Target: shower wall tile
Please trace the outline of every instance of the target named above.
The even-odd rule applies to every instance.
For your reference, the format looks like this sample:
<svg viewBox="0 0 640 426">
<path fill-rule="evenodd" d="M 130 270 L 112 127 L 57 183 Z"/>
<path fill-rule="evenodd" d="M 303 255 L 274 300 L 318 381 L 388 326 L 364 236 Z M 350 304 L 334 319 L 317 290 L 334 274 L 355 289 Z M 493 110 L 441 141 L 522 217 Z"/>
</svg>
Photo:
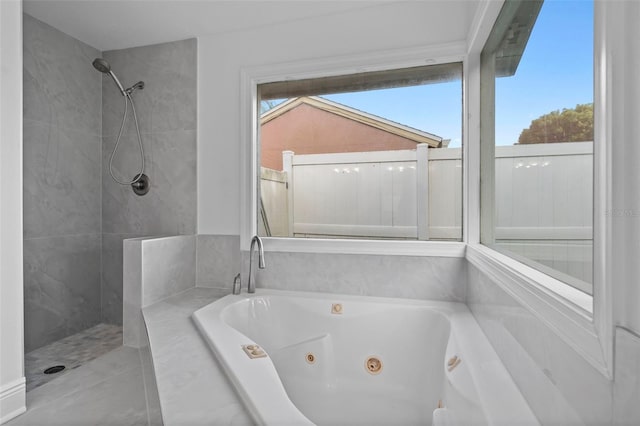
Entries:
<svg viewBox="0 0 640 426">
<path fill-rule="evenodd" d="M 26 14 L 23 17 L 23 40 L 24 52 L 23 59 L 24 79 L 23 84 L 24 92 L 23 103 L 25 120 L 34 120 L 58 127 L 73 129 L 91 135 L 102 135 L 101 113 L 102 109 L 101 94 L 102 74 L 93 68 L 92 63 L 94 58 L 101 56 L 101 52 Z"/>
<path fill-rule="evenodd" d="M 196 281 L 198 287 L 223 288 L 232 288 L 234 277 L 241 272 L 240 267 L 240 238 L 236 235 L 197 235 L 197 276 Z"/>
<path fill-rule="evenodd" d="M 100 320 L 101 222 L 101 175 L 102 129 L 101 74 L 90 65 L 94 58 L 101 56 L 99 51 L 28 15 L 23 15 L 23 48 L 24 188 L 25 350 L 30 351 L 94 325 Z"/>
<path fill-rule="evenodd" d="M 468 278 L 467 302 L 473 314 L 530 406 L 542 424 L 570 424 L 602 425 L 611 423 L 612 401 L 612 383 L 527 309 L 521 305 L 494 282 L 470 263 L 467 268 Z"/>
<path fill-rule="evenodd" d="M 102 182 L 103 212 L 103 233 L 134 233 L 144 235 L 194 234 L 196 226 L 196 155 L 196 131 L 191 131 L 142 134 L 145 154 L 145 173 L 149 176 L 151 184 L 149 192 L 143 196 L 136 195 L 129 186 L 116 183 L 109 174 L 109 161 L 116 138 L 108 137 L 103 139 L 103 178 Z M 114 162 L 113 172 L 118 179 L 130 181 L 140 170 L 140 155 L 135 135 L 129 135 L 120 142 Z"/>
<path fill-rule="evenodd" d="M 103 247 L 103 319 L 108 322 L 122 324 L 122 242 L 124 238 L 195 234 L 196 226 L 197 180 L 196 176 L 197 83 L 196 79 L 197 63 L 196 39 L 104 52 L 103 56 L 109 63 L 123 85 L 127 87 L 144 80 L 145 88 L 134 92 L 133 97 L 144 149 L 145 173 L 150 179 L 150 191 L 144 196 L 135 195 L 129 186 L 116 183 L 110 176 L 109 165 L 124 111 L 124 98 L 108 76 L 103 77 L 102 98 L 102 231 L 105 235 Z M 130 181 L 140 170 L 140 153 L 134 121 L 130 105 L 127 120 L 112 166 L 114 174 L 120 181 Z"/>
<path fill-rule="evenodd" d="M 128 346 L 139 347 L 144 343 L 145 328 L 142 313 L 143 308 L 191 288 L 195 287 L 196 239 L 195 235 L 187 236 L 147 237 L 124 240 L 123 285 L 124 304 L 123 323 L 124 344 Z"/>
<path fill-rule="evenodd" d="M 24 240 L 25 284 L 25 352 L 29 352 L 37 348 L 97 324 L 100 320 L 100 234 L 65 236 L 30 239 Z"/>
<path fill-rule="evenodd" d="M 140 124 L 140 130 L 144 133 L 155 133 L 179 130 L 196 130 L 196 110 L 197 106 L 196 87 L 197 49 L 196 38 L 180 41 L 104 52 L 104 58 L 111 64 L 112 68 L 125 88 L 141 80 L 145 83 L 144 89 L 136 91 L 133 97 Z M 115 85 L 108 76 L 104 76 L 103 93 L 103 136 L 115 136 L 119 130 L 122 117 L 123 99 Z"/>
<path fill-rule="evenodd" d="M 24 120 L 24 237 L 28 238 L 101 232 L 101 138 L 97 135 L 91 134 L 30 120 Z"/>
<path fill-rule="evenodd" d="M 142 315 L 142 280 L 143 276 L 142 257 L 142 242 L 145 238 L 136 238 L 134 239 L 128 239 L 123 242 L 123 311 L 122 319 L 123 325 L 123 344 L 126 346 L 140 348 L 144 342 L 144 323 Z"/>
<path fill-rule="evenodd" d="M 123 242 L 125 239 L 141 237 L 136 234 L 110 234 L 106 233 L 102 235 L 102 273 L 101 278 L 102 322 L 113 324 L 122 325 L 123 321 Z"/>
<path fill-rule="evenodd" d="M 142 266 L 143 270 L 142 285 L 142 307 L 150 305 L 167 297 L 172 296 L 189 288 L 195 287 L 196 275 L 196 237 L 191 235 L 142 240 Z"/>
<path fill-rule="evenodd" d="M 614 407 L 613 408 L 613 424 L 618 425 L 636 425 L 640 416 L 640 369 L 640 335 L 619 327 L 617 327 L 615 337 L 616 347 L 615 354 L 615 380 L 613 392 Z"/>
<path fill-rule="evenodd" d="M 466 297 L 466 260 L 462 258 L 400 256 L 368 255 L 358 255 L 269 252 L 265 258 L 267 269 L 257 270 L 256 287 L 287 290 L 326 292 L 360 295 L 460 302 L 464 302 Z M 248 254 L 243 252 L 243 272 L 248 270 Z M 247 281 L 247 273 L 242 273 L 243 287 Z"/>
</svg>

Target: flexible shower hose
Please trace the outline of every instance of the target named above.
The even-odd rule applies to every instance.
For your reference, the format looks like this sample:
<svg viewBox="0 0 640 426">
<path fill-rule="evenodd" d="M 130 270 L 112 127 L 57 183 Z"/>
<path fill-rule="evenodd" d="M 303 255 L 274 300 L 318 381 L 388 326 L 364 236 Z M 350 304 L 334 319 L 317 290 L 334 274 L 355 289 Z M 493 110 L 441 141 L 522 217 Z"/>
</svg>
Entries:
<svg viewBox="0 0 640 426">
<path fill-rule="evenodd" d="M 124 112 L 121 125 L 114 148 L 109 161 L 109 172 L 114 181 L 122 185 L 130 185 L 139 181 L 143 176 L 145 164 L 143 146 L 133 100 L 130 94 L 126 93 L 125 95 Z M 118 180 L 114 175 L 112 165 L 125 125 L 128 108 L 128 101 L 131 102 L 131 105 L 134 118 L 140 151 L 141 159 L 141 171 L 135 176 L 133 180 L 127 182 Z"/>
</svg>

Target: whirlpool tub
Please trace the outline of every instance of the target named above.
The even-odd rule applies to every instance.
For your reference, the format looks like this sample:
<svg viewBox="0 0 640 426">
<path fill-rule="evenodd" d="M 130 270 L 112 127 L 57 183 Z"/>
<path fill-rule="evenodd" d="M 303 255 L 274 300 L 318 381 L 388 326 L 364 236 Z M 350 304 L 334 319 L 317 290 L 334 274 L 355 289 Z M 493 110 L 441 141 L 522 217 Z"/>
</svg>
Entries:
<svg viewBox="0 0 640 426">
<path fill-rule="evenodd" d="M 195 322 L 256 422 L 268 425 L 325 425 L 348 424 L 377 425 L 538 425 L 537 420 L 465 305 L 456 303 L 348 296 L 331 294 L 258 290 L 256 294 L 229 295 L 193 313 Z"/>
</svg>

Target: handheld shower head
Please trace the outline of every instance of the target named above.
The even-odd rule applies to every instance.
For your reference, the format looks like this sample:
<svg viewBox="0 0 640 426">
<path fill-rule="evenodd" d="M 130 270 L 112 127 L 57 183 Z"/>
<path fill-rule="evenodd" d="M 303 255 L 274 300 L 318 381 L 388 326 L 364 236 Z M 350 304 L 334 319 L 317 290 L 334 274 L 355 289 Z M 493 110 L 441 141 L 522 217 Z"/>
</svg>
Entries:
<svg viewBox="0 0 640 426">
<path fill-rule="evenodd" d="M 109 63 L 105 59 L 101 58 L 95 58 L 92 64 L 95 68 L 102 73 L 109 74 L 119 89 L 122 95 L 125 96 L 127 95 L 123 87 L 113 72 Z"/>
<path fill-rule="evenodd" d="M 103 73 L 109 73 L 111 70 L 110 64 L 104 59 L 102 58 L 97 58 L 93 61 L 92 65 L 99 71 Z"/>
</svg>

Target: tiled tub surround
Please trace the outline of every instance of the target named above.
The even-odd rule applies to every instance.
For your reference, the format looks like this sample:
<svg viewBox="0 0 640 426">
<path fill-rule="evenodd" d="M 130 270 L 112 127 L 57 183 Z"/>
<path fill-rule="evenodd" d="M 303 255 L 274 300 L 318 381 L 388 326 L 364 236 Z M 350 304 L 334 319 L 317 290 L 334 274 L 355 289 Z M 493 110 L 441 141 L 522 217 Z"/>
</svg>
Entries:
<svg viewBox="0 0 640 426">
<path fill-rule="evenodd" d="M 234 278 L 239 272 L 243 277 L 247 272 L 240 270 L 240 237 L 232 235 L 203 235 L 197 235 L 197 249 L 196 282 L 198 287 L 222 288 L 231 289 Z"/>
<path fill-rule="evenodd" d="M 124 269 L 123 282 L 124 306 L 123 310 L 124 336 L 124 345 L 138 347 L 145 342 L 144 335 L 145 331 L 142 316 L 142 308 L 149 306 L 161 300 L 188 289 L 195 287 L 196 277 L 195 265 L 196 261 L 196 237 L 192 235 L 170 237 L 129 239 L 124 241 Z"/>
<path fill-rule="evenodd" d="M 611 382 L 594 369 L 539 320 L 465 259 L 449 258 L 407 258 L 392 256 L 382 259 L 368 255 L 339 255 L 267 252 L 267 269 L 258 272 L 274 274 L 259 276 L 258 286 L 299 290 L 356 294 L 369 291 L 409 298 L 428 297 L 447 297 L 466 300 L 471 311 L 530 406 L 542 424 L 616 424 L 633 424 L 639 415 L 636 401 L 640 400 L 640 383 L 637 379 L 640 355 L 640 339 L 632 333 L 618 328 L 616 335 L 615 381 Z M 189 317 L 195 310 L 231 292 L 231 277 L 236 273 L 235 262 L 240 256 L 235 248 L 239 247 L 238 236 L 198 235 L 196 240 L 198 268 L 194 263 L 197 285 L 142 309 L 149 337 L 165 424 L 179 424 L 200 419 L 215 419 L 221 424 L 249 424 L 251 420 L 217 362 L 202 340 Z M 455 280 L 453 292 L 444 291 L 445 278 Z M 426 279 L 422 280 L 401 269 L 411 267 Z M 221 288 L 203 288 L 208 283 L 214 283 Z M 194 260 L 186 255 L 184 268 Z M 193 279 L 193 274 L 187 274 L 185 283 Z M 360 276 L 367 284 L 357 285 Z M 172 250 L 175 257 L 181 251 Z M 215 276 L 221 270 L 221 279 Z M 170 263 L 166 255 L 163 262 Z"/>
<path fill-rule="evenodd" d="M 610 381 L 592 367 L 589 363 L 570 347 L 539 319 L 522 306 L 487 276 L 470 263 L 469 268 L 468 304 L 481 327 L 542 424 L 572 425 L 576 424 L 599 425 L 626 425 L 637 424 L 640 414 L 638 403 L 640 399 L 640 382 L 637 375 L 640 370 L 640 338 L 620 328 L 616 331 L 614 372 L 615 380 Z"/>
<path fill-rule="evenodd" d="M 123 331 L 125 345 L 145 349 L 147 343 L 152 361 L 144 365 L 152 370 L 157 389 L 164 425 L 206 424 L 237 425 L 253 424 L 213 355 L 197 331 L 190 315 L 196 310 L 230 293 L 230 288 L 208 288 L 196 287 L 196 236 L 184 236 L 128 239 L 124 243 L 124 324 Z M 234 241 L 225 237 L 218 239 L 212 236 L 207 247 L 217 247 L 221 256 L 234 256 L 221 247 L 229 249 L 234 246 Z"/>
<path fill-rule="evenodd" d="M 445 257 L 394 256 L 350 254 L 267 252 L 265 256 L 266 268 L 261 270 L 255 267 L 258 257 L 254 258 L 254 271 L 257 287 L 284 290 L 326 292 L 346 294 L 460 302 L 464 302 L 466 295 L 466 262 L 465 258 Z M 236 274 L 241 273 L 243 288 L 246 288 L 249 264 L 248 252 L 240 252 L 240 240 L 237 235 L 197 235 L 197 271 L 196 282 L 198 287 L 224 288 L 230 291 Z"/>
<path fill-rule="evenodd" d="M 616 344 L 614 385 L 613 392 L 613 423 L 616 425 L 633 425 L 639 423 L 640 415 L 640 368 L 640 334 L 621 328 L 617 328 L 615 338 Z"/>
<path fill-rule="evenodd" d="M 103 56 L 110 64 L 124 86 L 128 87 L 139 81 L 144 81 L 145 89 L 136 91 L 133 96 L 145 152 L 145 172 L 151 180 L 151 189 L 144 197 L 137 196 L 130 187 L 117 184 L 109 174 L 109 160 L 121 122 L 124 106 L 123 98 L 108 76 L 103 76 L 102 95 L 102 238 L 103 266 L 102 281 L 103 321 L 118 324 L 122 322 L 123 285 L 122 280 L 122 245 L 124 239 L 153 235 L 196 234 L 196 154 L 197 104 L 196 67 L 197 55 L 195 39 L 174 42 L 105 52 Z M 121 180 L 131 180 L 140 169 L 140 156 L 133 119 L 130 115 L 113 164 L 115 174 Z"/>
<path fill-rule="evenodd" d="M 431 257 L 386 255 L 270 252 L 265 254 L 266 269 L 256 268 L 257 254 L 254 263 L 257 288 L 338 293 L 344 294 L 458 302 L 465 302 L 466 294 L 466 262 L 465 258 L 447 257 Z M 243 252 L 243 272 L 242 276 L 243 288 L 246 288 L 247 273 L 249 265 L 248 252 Z"/>
<path fill-rule="evenodd" d="M 125 314 L 124 336 L 126 344 L 137 345 L 145 327 L 148 333 L 164 423 L 177 425 L 206 422 L 216 424 L 253 424 L 249 416 L 213 355 L 191 321 L 190 316 L 195 310 L 231 292 L 233 278 L 240 270 L 240 237 L 219 235 L 199 235 L 153 238 L 141 238 L 124 241 Z M 463 301 L 465 296 L 466 276 L 464 258 L 429 258 L 398 256 L 338 255 L 269 252 L 267 256 L 267 270 L 272 274 L 257 277 L 259 286 L 327 292 L 334 291 L 353 294 L 367 293 L 371 295 Z M 144 319 L 144 327 L 140 320 L 140 308 Z"/>
<path fill-rule="evenodd" d="M 24 63 L 23 68 L 24 138 L 24 235 L 25 353 L 99 323 L 101 318 L 100 294 L 101 242 L 101 114 L 101 76 L 91 66 L 92 59 L 100 55 L 99 51 L 26 14 L 23 17 L 23 41 Z"/>
<path fill-rule="evenodd" d="M 200 335 L 191 319 L 191 314 L 196 310 L 227 294 L 226 290 L 207 288 L 193 288 L 163 300 L 143 309 L 144 318 L 148 333 L 164 426 L 201 425 L 250 425 L 254 424 L 218 362 Z"/>
</svg>

